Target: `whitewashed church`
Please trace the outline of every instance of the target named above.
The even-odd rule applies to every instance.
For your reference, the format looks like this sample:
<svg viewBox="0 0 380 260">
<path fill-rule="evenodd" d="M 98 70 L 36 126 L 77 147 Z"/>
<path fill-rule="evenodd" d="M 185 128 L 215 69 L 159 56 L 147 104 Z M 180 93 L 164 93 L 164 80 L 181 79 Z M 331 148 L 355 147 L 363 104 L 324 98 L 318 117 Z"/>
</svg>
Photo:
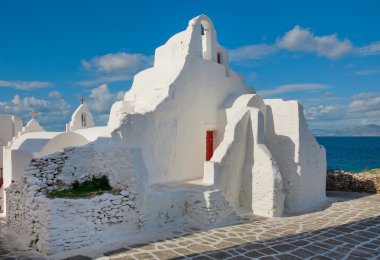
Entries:
<svg viewBox="0 0 380 260">
<path fill-rule="evenodd" d="M 245 85 L 241 76 L 230 69 L 227 50 L 218 44 L 216 32 L 212 21 L 204 14 L 190 20 L 187 29 L 172 36 L 166 43 L 155 50 L 154 66 L 135 75 L 131 89 L 125 95 L 124 100 L 113 104 L 107 126 L 94 127 L 92 116 L 85 104 L 81 104 L 66 127 L 66 132 L 45 132 L 33 118 L 3 149 L 3 176 L 6 189 L 6 210 L 8 227 L 15 232 L 22 235 L 29 245 L 46 254 L 57 254 L 75 249 L 124 241 L 132 243 L 149 241 L 160 233 L 176 228 L 216 226 L 235 222 L 239 216 L 256 215 L 267 217 L 280 217 L 290 213 L 308 210 L 325 200 L 326 161 L 324 148 L 318 144 L 308 128 L 304 117 L 302 105 L 295 101 L 285 101 L 281 99 L 262 99 L 253 88 Z M 119 194 L 107 194 L 81 199 L 68 199 L 48 198 L 45 193 L 56 188 L 56 183 L 64 183 L 69 186 L 75 181 L 83 181 L 94 175 L 107 175 L 112 187 L 119 190 Z M 19 120 L 13 119 L 14 125 L 20 129 Z"/>
</svg>

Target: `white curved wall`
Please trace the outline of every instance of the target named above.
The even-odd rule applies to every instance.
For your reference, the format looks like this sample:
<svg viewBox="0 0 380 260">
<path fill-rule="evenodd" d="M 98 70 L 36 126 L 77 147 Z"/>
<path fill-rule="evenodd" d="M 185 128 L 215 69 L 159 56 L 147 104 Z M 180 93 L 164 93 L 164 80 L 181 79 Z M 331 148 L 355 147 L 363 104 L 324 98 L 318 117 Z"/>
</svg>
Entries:
<svg viewBox="0 0 380 260">
<path fill-rule="evenodd" d="M 72 132 L 66 132 L 68 133 L 63 133 L 56 136 L 47 143 L 36 155 L 38 157 L 47 155 L 52 153 L 59 152 L 63 151 L 64 148 L 72 146 L 81 146 L 86 144 L 90 142 L 83 136 L 79 134 Z"/>
<path fill-rule="evenodd" d="M 213 183 L 218 187 L 220 187 L 224 195 L 237 212 L 241 214 L 251 213 L 267 217 L 282 216 L 284 209 L 284 195 L 282 191 L 283 184 L 281 174 L 270 152 L 264 143 L 264 118 L 259 108 L 243 106 L 243 98 L 236 102 L 232 108 L 227 110 L 228 120 L 223 141 L 216 150 L 213 156 L 209 162 L 205 162 L 204 168 L 205 172 L 204 179 L 205 183 Z M 247 101 L 251 100 L 252 105 L 258 105 L 253 102 L 252 96 Z"/>
</svg>

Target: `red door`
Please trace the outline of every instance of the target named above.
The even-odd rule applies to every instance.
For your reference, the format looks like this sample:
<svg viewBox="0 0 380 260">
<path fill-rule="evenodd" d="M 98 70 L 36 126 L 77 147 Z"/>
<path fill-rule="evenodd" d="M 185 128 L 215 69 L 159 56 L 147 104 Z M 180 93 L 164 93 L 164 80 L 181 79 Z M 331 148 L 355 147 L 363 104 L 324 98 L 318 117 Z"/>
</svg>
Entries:
<svg viewBox="0 0 380 260">
<path fill-rule="evenodd" d="M 214 131 L 206 131 L 206 161 L 208 161 L 212 158 L 214 150 L 214 141 L 213 143 L 214 135 Z"/>
</svg>

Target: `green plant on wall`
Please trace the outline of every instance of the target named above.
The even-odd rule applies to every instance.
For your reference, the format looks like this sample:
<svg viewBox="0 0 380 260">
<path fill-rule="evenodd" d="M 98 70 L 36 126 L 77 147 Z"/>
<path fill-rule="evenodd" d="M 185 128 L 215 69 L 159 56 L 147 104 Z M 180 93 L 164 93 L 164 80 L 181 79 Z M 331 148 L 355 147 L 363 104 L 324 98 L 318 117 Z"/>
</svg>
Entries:
<svg viewBox="0 0 380 260">
<path fill-rule="evenodd" d="M 69 189 L 59 190 L 55 190 L 49 193 L 49 197 L 56 198 L 81 198 L 86 197 L 103 194 L 105 192 L 109 192 L 113 189 L 109 183 L 108 176 L 103 175 L 99 177 L 92 176 L 92 178 L 81 183 L 78 181 L 74 181 Z"/>
</svg>

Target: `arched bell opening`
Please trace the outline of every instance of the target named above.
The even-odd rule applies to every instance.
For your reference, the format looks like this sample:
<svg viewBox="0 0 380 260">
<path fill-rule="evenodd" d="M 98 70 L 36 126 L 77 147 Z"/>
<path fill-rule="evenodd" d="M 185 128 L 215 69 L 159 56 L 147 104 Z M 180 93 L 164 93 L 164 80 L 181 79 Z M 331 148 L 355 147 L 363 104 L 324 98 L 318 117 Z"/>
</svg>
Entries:
<svg viewBox="0 0 380 260">
<path fill-rule="evenodd" d="M 211 26 L 209 22 L 205 20 L 203 20 L 200 24 L 200 31 L 202 39 L 202 57 L 207 60 L 212 60 L 212 51 L 211 32 Z"/>
</svg>

